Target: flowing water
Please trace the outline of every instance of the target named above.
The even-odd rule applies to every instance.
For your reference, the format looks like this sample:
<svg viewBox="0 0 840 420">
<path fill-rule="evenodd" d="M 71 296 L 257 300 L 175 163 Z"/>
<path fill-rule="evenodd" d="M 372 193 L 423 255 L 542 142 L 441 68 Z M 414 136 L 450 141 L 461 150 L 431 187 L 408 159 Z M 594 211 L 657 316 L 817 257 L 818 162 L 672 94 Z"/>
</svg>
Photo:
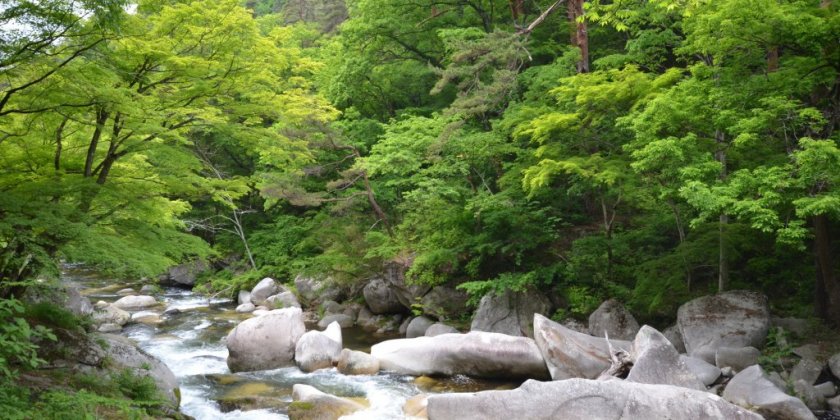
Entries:
<svg viewBox="0 0 840 420">
<path fill-rule="evenodd" d="M 162 305 L 133 313 L 133 318 L 144 317 L 143 322 L 129 323 L 121 333 L 136 341 L 144 350 L 162 360 L 179 379 L 181 394 L 181 411 L 198 419 L 286 419 L 286 409 L 291 400 L 292 385 L 300 383 L 311 385 L 326 393 L 353 398 L 369 407 L 344 418 L 351 419 L 384 419 L 403 418 L 402 406 L 409 397 L 421 393 L 471 391 L 511 387 L 515 384 L 480 381 L 461 376 L 444 379 L 417 378 L 384 372 L 376 375 L 342 375 L 334 368 L 305 373 L 293 366 L 274 370 L 231 374 L 226 363 L 228 352 L 221 339 L 236 325 L 252 315 L 235 313 L 236 303 L 228 299 L 211 299 L 191 291 L 177 288 L 165 288 L 153 295 Z M 65 281 L 79 284 L 93 304 L 100 300 L 111 302 L 121 297 L 116 291 L 130 286 L 77 267 L 66 267 L 63 276 Z M 390 337 L 372 336 L 356 328 L 343 329 L 344 347 L 368 352 L 371 345 Z M 177 309 L 177 313 L 157 315 Z"/>
</svg>

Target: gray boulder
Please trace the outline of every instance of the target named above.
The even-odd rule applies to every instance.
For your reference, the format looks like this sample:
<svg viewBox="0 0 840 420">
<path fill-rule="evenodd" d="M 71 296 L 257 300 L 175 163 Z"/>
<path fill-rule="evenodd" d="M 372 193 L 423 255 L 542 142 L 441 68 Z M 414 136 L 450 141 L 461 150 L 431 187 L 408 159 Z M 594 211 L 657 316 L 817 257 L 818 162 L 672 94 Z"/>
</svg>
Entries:
<svg viewBox="0 0 840 420">
<path fill-rule="evenodd" d="M 265 300 L 272 296 L 287 290 L 270 277 L 266 277 L 259 282 L 250 292 L 250 299 L 253 304 L 257 306 L 265 305 Z"/>
<path fill-rule="evenodd" d="M 371 349 L 371 355 L 379 360 L 381 369 L 414 376 L 429 375 L 450 375 L 461 374 L 475 377 L 507 379 L 524 378 L 548 378 L 548 372 L 539 350 L 533 340 L 525 337 L 514 337 L 497 333 L 471 332 L 466 334 L 447 334 L 430 337 L 390 340 L 374 345 Z"/>
<path fill-rule="evenodd" d="M 706 387 L 683 361 L 679 354 L 668 339 L 658 331 L 649 326 L 645 325 L 638 332 L 633 343 L 633 353 L 634 363 L 627 378 L 628 381 L 640 383 L 670 385 L 705 391 Z"/>
<path fill-rule="evenodd" d="M 332 367 L 334 361 L 337 361 L 342 349 L 341 337 L 339 328 L 339 336 L 337 341 L 327 333 L 316 331 L 310 331 L 303 334 L 297 342 L 294 355 L 295 361 L 299 368 L 305 372 L 311 372 L 320 369 L 328 368 Z"/>
<path fill-rule="evenodd" d="M 599 337 L 604 337 L 606 331 L 611 339 L 629 340 L 633 340 L 640 328 L 639 324 L 630 312 L 621 303 L 614 299 L 609 299 L 601 304 L 589 317 L 589 333 L 594 336 Z"/>
<path fill-rule="evenodd" d="M 815 417 L 808 408 L 800 399 L 786 394 L 775 386 L 765 375 L 761 368 L 756 364 L 741 371 L 730 380 L 723 393 L 724 399 L 740 406 L 752 409 L 767 419 L 808 420 L 815 420 Z"/>
<path fill-rule="evenodd" d="M 425 332 L 425 336 L 432 337 L 444 334 L 451 334 L 456 333 L 454 334 L 461 333 L 457 329 L 451 326 L 441 323 L 435 323 L 428 328 Z"/>
<path fill-rule="evenodd" d="M 363 294 L 368 307 L 373 314 L 387 314 L 404 312 L 406 308 L 401 304 L 396 294 L 385 280 L 378 278 L 372 278 L 363 289 Z"/>
<path fill-rule="evenodd" d="M 116 307 L 124 310 L 135 309 L 139 309 L 154 306 L 158 304 L 154 297 L 145 295 L 139 295 L 135 296 L 126 296 L 119 299 L 112 304 Z"/>
<path fill-rule="evenodd" d="M 788 317 L 777 317 L 773 316 L 771 319 L 771 326 L 776 327 L 780 327 L 801 337 L 805 335 L 810 328 L 808 320 L 800 318 Z"/>
<path fill-rule="evenodd" d="M 753 347 L 742 347 L 738 348 L 726 347 L 721 347 L 716 350 L 715 361 L 716 366 L 720 368 L 731 367 L 736 372 L 758 363 L 761 352 L 757 349 Z"/>
<path fill-rule="evenodd" d="M 340 354 L 338 360 L 337 368 L 340 373 L 347 375 L 374 375 L 378 373 L 380 369 L 380 363 L 376 358 L 364 352 L 347 349 L 343 349 Z"/>
<path fill-rule="evenodd" d="M 331 314 L 323 317 L 317 324 L 319 328 L 325 328 L 332 323 L 335 322 L 342 328 L 351 328 L 354 324 L 352 317 L 344 314 Z"/>
<path fill-rule="evenodd" d="M 307 303 L 323 302 L 330 300 L 334 301 L 340 299 L 342 292 L 340 288 L 333 285 L 333 280 L 330 278 L 324 278 L 309 276 L 297 275 L 294 280 L 295 287 L 302 300 Z"/>
<path fill-rule="evenodd" d="M 209 269 L 209 265 L 203 260 L 199 259 L 174 266 L 169 269 L 166 276 L 169 282 L 176 285 L 190 287 L 194 286 L 198 275 Z"/>
<path fill-rule="evenodd" d="M 714 365 L 708 363 L 704 360 L 684 355 L 680 355 L 680 358 L 688 368 L 704 385 L 709 386 L 716 382 L 721 375 L 721 369 Z"/>
<path fill-rule="evenodd" d="M 102 334 L 111 368 L 115 370 L 130 369 L 137 375 L 151 377 L 167 399 L 174 407 L 178 407 L 180 399 L 178 380 L 169 368 L 159 360 L 138 347 L 134 342 L 123 336 L 108 334 Z"/>
<path fill-rule="evenodd" d="M 810 385 L 815 383 L 823 370 L 823 364 L 810 359 L 801 359 L 794 368 L 790 371 L 790 378 L 791 382 L 795 382 L 799 380 L 803 380 Z"/>
<path fill-rule="evenodd" d="M 431 290 L 431 286 L 423 284 L 409 284 L 406 280 L 405 275 L 408 265 L 396 263 L 386 263 L 381 278 L 388 284 L 391 290 L 402 305 L 407 310 L 411 310 L 413 304 L 417 303 L 425 295 Z"/>
<path fill-rule="evenodd" d="M 87 316 L 92 314 L 94 310 L 93 306 L 88 298 L 82 295 L 81 294 L 79 288 L 73 285 L 68 285 L 64 288 L 66 295 L 66 299 L 64 303 L 65 308 L 72 313 L 78 316 Z"/>
<path fill-rule="evenodd" d="M 826 409 L 826 399 L 813 385 L 801 379 L 794 381 L 793 386 L 794 392 L 811 411 L 820 411 Z"/>
<path fill-rule="evenodd" d="M 490 420 L 508 420 L 512 419 L 547 420 L 559 419 L 578 420 L 639 419 L 652 420 L 697 419 L 760 420 L 761 416 L 729 403 L 721 398 L 706 392 L 666 385 L 641 384 L 618 380 L 600 381 L 581 379 L 571 379 L 562 381 L 544 382 L 529 380 L 517 389 L 502 391 L 488 391 L 473 393 L 432 394 L 428 397 L 427 410 L 429 419 Z"/>
<path fill-rule="evenodd" d="M 94 312 L 92 316 L 93 321 L 98 324 L 104 324 L 108 323 L 123 326 L 131 319 L 130 313 L 117 307 L 112 304 L 106 304 L 106 305 Z"/>
<path fill-rule="evenodd" d="M 365 406 L 351 400 L 325 393 L 309 385 L 301 384 L 294 384 L 292 392 L 292 398 L 294 403 L 289 406 L 288 415 L 291 420 L 326 420 L 337 419 L 357 411 L 365 409 Z"/>
<path fill-rule="evenodd" d="M 539 314 L 534 314 L 534 322 L 535 342 L 544 359 L 553 380 L 560 380 L 574 378 L 583 378 L 594 379 L 610 366 L 608 347 L 606 339 L 576 332 Z M 631 342 L 611 339 L 610 341 L 615 348 L 631 349 Z"/>
<path fill-rule="evenodd" d="M 678 325 L 686 347 L 687 353 L 691 356 L 700 358 L 710 363 L 714 363 L 717 349 L 721 347 L 749 347 L 763 348 L 769 326 L 769 309 L 766 296 L 751 291 L 730 291 L 715 295 L 698 298 L 684 304 L 678 310 Z"/>
<path fill-rule="evenodd" d="M 120 296 L 125 296 L 132 295 L 136 294 L 135 290 L 131 288 L 126 288 L 119 290 L 115 293 Z"/>
<path fill-rule="evenodd" d="M 469 296 L 465 292 L 454 287 L 444 285 L 435 287 L 422 297 L 421 303 L 424 313 L 429 314 L 441 320 L 448 319 L 466 312 L 466 304 Z"/>
<path fill-rule="evenodd" d="M 837 390 L 835 386 L 832 382 L 825 382 L 813 387 L 825 398 L 830 398 L 837 395 Z"/>
<path fill-rule="evenodd" d="M 840 395 L 837 396 L 832 398 L 828 400 L 827 399 L 827 404 L 830 410 L 836 413 L 840 413 Z"/>
<path fill-rule="evenodd" d="M 281 293 L 271 296 L 266 299 L 264 304 L 270 309 L 280 309 L 292 307 L 296 307 L 300 308 L 301 306 L 293 292 L 287 291 Z"/>
<path fill-rule="evenodd" d="M 252 303 L 249 302 L 238 305 L 235 309 L 235 311 L 239 313 L 249 313 L 253 312 L 256 308 Z"/>
<path fill-rule="evenodd" d="M 235 327 L 227 336 L 225 342 L 229 351 L 228 365 L 232 372 L 261 370 L 277 368 L 293 364 L 294 358 L 294 351 L 298 340 L 305 332 L 302 311 L 298 308 L 287 308 L 272 311 L 244 321 Z"/>
<path fill-rule="evenodd" d="M 685 346 L 682 337 L 676 324 L 666 328 L 661 332 L 672 344 L 677 351 L 682 354 L 686 352 Z"/>
<path fill-rule="evenodd" d="M 139 293 L 144 294 L 150 294 L 158 292 L 159 290 L 157 287 L 151 284 L 145 284 L 140 288 Z"/>
<path fill-rule="evenodd" d="M 422 316 L 412 318 L 407 327 L 406 334 L 406 338 L 412 338 L 424 336 L 426 334 L 426 330 L 432 325 L 434 324 L 434 321 L 426 317 Z"/>
<path fill-rule="evenodd" d="M 104 333 L 109 333 L 120 332 L 123 328 L 119 325 L 111 323 L 105 323 L 101 325 L 100 325 L 97 331 Z"/>
<path fill-rule="evenodd" d="M 549 300 L 539 292 L 529 291 L 522 293 L 507 291 L 503 295 L 488 294 L 481 298 L 470 328 L 471 331 L 480 331 L 493 332 L 516 336 L 522 336 L 533 337 L 533 320 L 535 314 L 544 313 L 550 313 L 551 306 Z"/>
<path fill-rule="evenodd" d="M 381 334 L 394 332 L 398 330 L 402 320 L 401 314 L 389 315 L 384 314 L 380 315 L 374 315 L 364 306 L 359 312 L 356 322 L 356 324 L 364 330 L 369 332 L 373 332 Z"/>
<path fill-rule="evenodd" d="M 247 303 L 252 303 L 251 300 L 250 291 L 246 290 L 240 290 L 238 293 L 237 298 L 237 302 L 239 305 Z"/>
<path fill-rule="evenodd" d="M 838 353 L 829 358 L 828 366 L 831 372 L 836 378 L 840 378 L 840 353 Z"/>
</svg>

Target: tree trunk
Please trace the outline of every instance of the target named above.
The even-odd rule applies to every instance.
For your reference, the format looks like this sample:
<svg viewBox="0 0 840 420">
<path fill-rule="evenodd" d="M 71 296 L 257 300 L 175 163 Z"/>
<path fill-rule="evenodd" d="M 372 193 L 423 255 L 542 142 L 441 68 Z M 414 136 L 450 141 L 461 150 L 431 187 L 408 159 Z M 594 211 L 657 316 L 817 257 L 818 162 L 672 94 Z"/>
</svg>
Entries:
<svg viewBox="0 0 840 420">
<path fill-rule="evenodd" d="M 840 286 L 835 271 L 834 254 L 832 248 L 830 229 L 830 221 L 826 215 L 813 216 L 814 231 L 815 235 L 814 249 L 817 265 L 817 276 L 815 310 L 817 315 L 832 324 L 840 326 Z"/>
<path fill-rule="evenodd" d="M 567 3 L 567 14 L 572 25 L 571 38 L 571 44 L 580 49 L 581 54 L 581 58 L 577 65 L 577 69 L 578 73 L 587 73 L 590 71 L 589 58 L 589 46 L 587 24 L 583 16 L 584 15 L 583 4 L 585 0 L 569 0 Z"/>
<path fill-rule="evenodd" d="M 779 67 L 779 49 L 777 46 L 773 46 L 768 50 L 767 59 L 767 69 L 768 73 L 771 73 L 777 71 Z"/>
<path fill-rule="evenodd" d="M 719 217 L 719 268 L 718 291 L 722 292 L 726 290 L 729 282 L 729 276 L 728 257 L 726 249 L 726 226 L 729 220 L 726 213 L 722 212 Z M 719 179 L 723 181 L 727 178 L 727 167 L 726 144 L 725 134 L 721 129 L 717 129 L 715 136 L 718 149 L 716 152 L 716 159 L 721 165 Z"/>
<path fill-rule="evenodd" d="M 92 177 L 93 163 L 95 158 L 96 150 L 104 128 L 105 123 L 109 117 L 108 112 L 101 108 L 98 108 L 96 112 L 95 129 L 91 139 L 87 153 L 84 170 L 84 177 Z"/>
</svg>

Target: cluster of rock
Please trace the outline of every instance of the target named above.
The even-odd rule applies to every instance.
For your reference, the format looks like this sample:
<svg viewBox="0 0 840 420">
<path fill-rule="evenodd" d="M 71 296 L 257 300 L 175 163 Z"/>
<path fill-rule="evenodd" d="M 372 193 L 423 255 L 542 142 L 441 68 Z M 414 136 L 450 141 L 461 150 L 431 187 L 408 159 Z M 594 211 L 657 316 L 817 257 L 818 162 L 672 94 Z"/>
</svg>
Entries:
<svg viewBox="0 0 840 420">
<path fill-rule="evenodd" d="M 332 317 L 324 332 L 305 330 L 302 313 L 298 307 L 275 310 L 242 323 L 227 336 L 231 370 L 258 370 L 296 364 L 305 371 L 336 366 L 344 374 L 375 374 L 381 370 L 410 375 L 465 375 L 478 378 L 529 379 L 516 390 L 431 395 L 413 398 L 405 411 L 409 417 L 448 418 L 648 418 L 816 419 L 813 413 L 829 408 L 837 411 L 840 398 L 825 372 L 840 374 L 840 354 L 823 363 L 804 357 L 789 374 L 765 373 L 757 363 L 772 323 L 766 297 L 754 292 L 734 291 L 692 300 L 679 308 L 676 325 L 661 332 L 649 326 L 640 326 L 632 315 L 617 301 L 606 301 L 590 316 L 588 328 L 567 326 L 548 319 L 539 312 L 549 307 L 547 301 L 510 295 L 486 299 L 513 311 L 479 310 L 470 332 L 462 334 L 453 328 L 424 316 L 408 319 L 402 324 L 407 338 L 384 341 L 373 346 L 370 354 L 341 348 L 340 317 Z M 363 409 L 357 403 L 326 398 L 320 391 L 301 388 L 297 401 L 330 401 L 329 405 L 353 410 Z M 396 293 L 378 285 L 365 292 L 383 300 L 399 300 Z M 377 310 L 394 310 L 396 303 L 392 305 L 375 306 Z M 338 305 L 331 309 L 346 311 L 347 306 Z M 292 418 L 308 418 L 299 413 Z"/>
</svg>

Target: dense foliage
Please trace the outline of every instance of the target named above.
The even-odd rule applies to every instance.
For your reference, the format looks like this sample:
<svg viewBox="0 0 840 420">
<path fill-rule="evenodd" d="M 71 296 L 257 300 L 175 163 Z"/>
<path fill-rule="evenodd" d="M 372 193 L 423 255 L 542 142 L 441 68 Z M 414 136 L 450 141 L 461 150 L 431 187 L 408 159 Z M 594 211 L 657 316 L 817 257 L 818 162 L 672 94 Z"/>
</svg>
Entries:
<svg viewBox="0 0 840 420">
<path fill-rule="evenodd" d="M 840 115 L 840 19 L 832 0 L 628 0 L 624 1 L 476 0 L 147 0 L 125 10 L 118 0 L 0 1 L 0 20 L 7 26 L 0 55 L 0 267 L 4 296 L 14 295 L 22 280 L 55 273 L 57 259 L 85 262 L 124 275 L 154 276 L 178 261 L 207 256 L 226 261 L 227 268 L 210 279 L 211 288 L 232 289 L 268 274 L 286 280 L 300 273 L 325 275 L 347 284 L 360 284 L 388 263 L 402 265 L 413 282 L 458 284 L 477 298 L 489 291 L 535 287 L 563 295 L 571 313 L 585 314 L 607 296 L 630 302 L 643 317 L 667 317 L 685 299 L 720 289 L 749 288 L 767 292 L 781 310 L 805 313 L 811 304 L 819 316 L 840 323 L 840 287 L 836 262 L 840 213 L 840 152 L 837 132 Z"/>
</svg>

